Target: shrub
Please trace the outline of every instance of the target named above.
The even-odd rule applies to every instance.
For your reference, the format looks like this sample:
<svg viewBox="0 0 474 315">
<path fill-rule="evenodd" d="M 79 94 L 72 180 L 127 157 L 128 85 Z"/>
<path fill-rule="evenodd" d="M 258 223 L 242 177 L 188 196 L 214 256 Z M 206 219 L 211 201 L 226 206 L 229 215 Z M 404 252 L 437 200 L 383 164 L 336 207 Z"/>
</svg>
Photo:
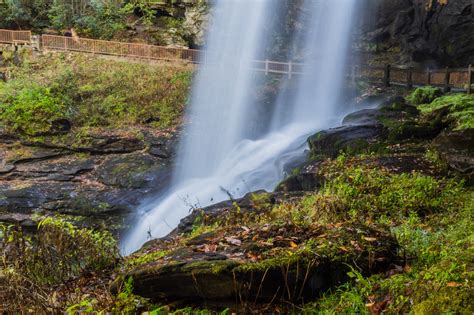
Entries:
<svg viewBox="0 0 474 315">
<path fill-rule="evenodd" d="M 47 300 L 49 286 L 65 283 L 69 280 L 87 273 L 103 271 L 114 267 L 119 258 L 118 244 L 109 232 L 96 231 L 74 227 L 71 223 L 55 218 L 46 218 L 39 223 L 37 234 L 29 236 L 19 227 L 0 224 L 0 252 L 1 256 L 0 283 L 2 288 L 7 288 L 2 297 L 4 305 L 7 309 L 13 311 L 24 310 L 30 307 L 36 310 L 43 310 L 52 302 Z"/>
<path fill-rule="evenodd" d="M 429 86 L 425 86 L 427 87 L 421 87 L 414 90 L 406 99 L 414 105 L 418 105 L 431 103 L 431 102 L 442 95 L 442 90 L 438 88 Z"/>
<path fill-rule="evenodd" d="M 0 100 L 0 120 L 11 132 L 21 132 L 29 135 L 33 135 L 48 132 L 51 128 L 54 121 L 65 117 L 67 106 L 65 100 L 61 97 L 53 94 L 49 88 L 42 87 L 37 85 L 22 88 L 16 95 L 10 95 L 2 100 Z"/>
<path fill-rule="evenodd" d="M 48 131 L 54 119 L 67 118 L 74 127 L 123 127 L 140 124 L 162 129 L 173 128 L 180 122 L 187 100 L 192 72 L 191 68 L 181 66 L 151 65 L 106 60 L 89 56 L 61 54 L 55 57 L 40 57 L 34 69 L 26 64 L 20 67 L 12 68 L 13 80 L 0 84 L 0 122 L 8 126 L 14 131 L 20 131 L 30 134 Z"/>
<path fill-rule="evenodd" d="M 394 219 L 401 218 L 413 212 L 423 216 L 429 214 L 456 207 L 456 198 L 463 190 L 462 185 L 452 180 L 445 181 L 417 173 L 411 173 L 393 174 L 373 166 L 346 166 L 343 161 L 333 162 L 333 163 L 325 168 L 329 175 L 327 177 L 328 182 L 322 190 L 322 194 L 336 199 L 345 206 L 345 210 L 340 213 L 349 213 L 352 217 L 362 219 L 368 218 L 373 219 L 383 216 L 388 216 Z"/>
</svg>

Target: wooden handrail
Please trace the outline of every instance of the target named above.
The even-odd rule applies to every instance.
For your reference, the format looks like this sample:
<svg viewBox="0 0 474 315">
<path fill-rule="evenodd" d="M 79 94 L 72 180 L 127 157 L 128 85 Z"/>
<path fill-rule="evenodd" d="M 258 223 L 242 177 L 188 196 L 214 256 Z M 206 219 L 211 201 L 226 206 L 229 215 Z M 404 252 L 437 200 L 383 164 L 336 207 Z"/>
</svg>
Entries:
<svg viewBox="0 0 474 315">
<path fill-rule="evenodd" d="M 32 36 L 31 31 L 20 31 L 8 30 L 0 29 L 0 43 L 13 44 L 27 44 L 31 43 Z"/>
<path fill-rule="evenodd" d="M 198 64 L 208 64 L 215 52 L 193 49 L 165 47 L 139 43 L 134 43 L 70 37 L 44 34 L 41 38 L 41 49 L 67 51 L 117 56 L 131 58 L 139 58 L 151 60 L 182 61 Z M 451 89 L 465 89 L 469 94 L 472 90 L 471 86 L 473 81 L 472 76 L 472 67 L 466 68 L 424 69 L 400 65 L 373 66 L 367 65 L 360 65 L 354 66 L 350 65 L 346 67 L 350 73 L 351 81 L 355 82 L 355 78 L 363 78 L 382 83 L 386 86 L 395 85 L 409 87 L 424 85 L 430 85 L 442 87 L 447 91 Z M 264 60 L 252 60 L 246 63 L 249 70 L 262 72 L 267 75 L 272 74 L 287 75 L 290 79 L 295 75 L 305 75 L 307 69 L 312 65 L 290 61 L 288 62 Z M 31 44 L 32 36 L 30 31 L 16 31 L 0 29 L 0 43 L 15 44 Z"/>
</svg>

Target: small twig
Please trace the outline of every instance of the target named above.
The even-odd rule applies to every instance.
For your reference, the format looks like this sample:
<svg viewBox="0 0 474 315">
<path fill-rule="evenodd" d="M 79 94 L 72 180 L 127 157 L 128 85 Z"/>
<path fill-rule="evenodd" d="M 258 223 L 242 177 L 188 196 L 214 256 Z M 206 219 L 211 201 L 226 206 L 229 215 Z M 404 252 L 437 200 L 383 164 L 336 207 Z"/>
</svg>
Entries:
<svg viewBox="0 0 474 315">
<path fill-rule="evenodd" d="M 256 304 L 262 287 L 265 280 L 267 274 L 270 268 L 267 268 L 265 271 L 259 286 L 255 299 L 254 304 Z"/>
</svg>

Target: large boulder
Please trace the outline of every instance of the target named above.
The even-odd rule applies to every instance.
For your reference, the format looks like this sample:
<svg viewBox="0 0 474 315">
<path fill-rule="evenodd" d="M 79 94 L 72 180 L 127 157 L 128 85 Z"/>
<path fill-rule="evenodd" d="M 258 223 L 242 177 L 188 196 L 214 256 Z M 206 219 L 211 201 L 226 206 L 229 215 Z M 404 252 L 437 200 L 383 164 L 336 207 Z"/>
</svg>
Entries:
<svg viewBox="0 0 474 315">
<path fill-rule="evenodd" d="M 371 145 L 376 144 L 386 139 L 387 135 L 387 129 L 381 124 L 367 124 L 369 125 L 344 126 L 319 132 L 308 139 L 308 142 L 313 156 L 319 156 L 335 158 L 341 152 L 353 153 L 362 152 L 368 149 Z"/>
<path fill-rule="evenodd" d="M 464 129 L 464 130 L 444 132 L 433 140 L 433 145 L 440 155 L 443 160 L 453 169 L 465 175 L 471 184 L 474 180 L 474 128 Z"/>
<path fill-rule="evenodd" d="M 237 302 L 263 303 L 289 301 L 314 300 L 325 290 L 339 285 L 348 280 L 347 273 L 350 269 L 347 264 L 356 264 L 364 275 L 380 270 L 396 260 L 396 241 L 387 233 L 361 225 L 347 225 L 335 227 L 331 225 L 305 229 L 294 226 L 284 227 L 268 224 L 254 230 L 244 228 L 232 228 L 232 231 L 219 231 L 202 234 L 187 241 L 184 246 L 177 246 L 180 235 L 171 236 L 154 243 L 155 248 L 147 248 L 148 252 L 137 253 L 135 262 L 131 257 L 132 267 L 123 273 L 121 278 L 133 278 L 134 293 L 158 302 L 175 303 L 179 305 L 204 302 L 211 306 L 224 305 L 231 307 Z M 120 287 L 120 281 L 116 281 L 112 287 L 116 290 Z M 309 249 L 312 245 L 303 244 L 315 244 L 313 249 Z"/>
</svg>

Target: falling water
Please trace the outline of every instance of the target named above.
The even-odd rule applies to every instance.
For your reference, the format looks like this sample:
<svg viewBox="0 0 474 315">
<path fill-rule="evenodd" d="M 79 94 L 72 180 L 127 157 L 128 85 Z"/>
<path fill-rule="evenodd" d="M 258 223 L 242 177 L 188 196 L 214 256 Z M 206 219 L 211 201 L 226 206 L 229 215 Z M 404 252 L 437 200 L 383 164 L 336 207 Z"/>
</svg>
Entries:
<svg viewBox="0 0 474 315">
<path fill-rule="evenodd" d="M 264 31 L 270 19 L 280 7 L 275 0 L 230 0 L 215 2 L 214 16 L 208 38 L 207 50 L 211 52 L 207 65 L 199 69 L 191 97 L 191 105 L 187 115 L 188 125 L 179 150 L 172 183 L 168 191 L 152 202 L 146 202 L 139 210 L 141 219 L 124 242 L 122 250 L 127 253 L 137 249 L 151 236 L 155 238 L 165 236 L 189 213 L 190 205 L 203 207 L 229 198 L 229 192 L 235 199 L 249 192 L 262 189 L 270 191 L 284 178 L 284 168 L 287 163 L 302 155 L 306 148 L 305 140 L 313 132 L 338 123 L 337 108 L 344 73 L 343 69 L 349 43 L 352 16 L 357 0 L 305 0 L 303 12 L 308 12 L 300 18 L 305 25 L 305 32 L 293 39 L 304 53 L 302 62 L 308 65 L 307 74 L 297 78 L 297 93 L 290 98 L 281 96 L 276 103 L 269 129 L 265 134 L 254 131 L 253 125 L 257 116 L 257 105 L 251 96 L 259 75 L 248 70 L 247 61 L 256 59 L 263 54 L 270 42 Z"/>
</svg>

